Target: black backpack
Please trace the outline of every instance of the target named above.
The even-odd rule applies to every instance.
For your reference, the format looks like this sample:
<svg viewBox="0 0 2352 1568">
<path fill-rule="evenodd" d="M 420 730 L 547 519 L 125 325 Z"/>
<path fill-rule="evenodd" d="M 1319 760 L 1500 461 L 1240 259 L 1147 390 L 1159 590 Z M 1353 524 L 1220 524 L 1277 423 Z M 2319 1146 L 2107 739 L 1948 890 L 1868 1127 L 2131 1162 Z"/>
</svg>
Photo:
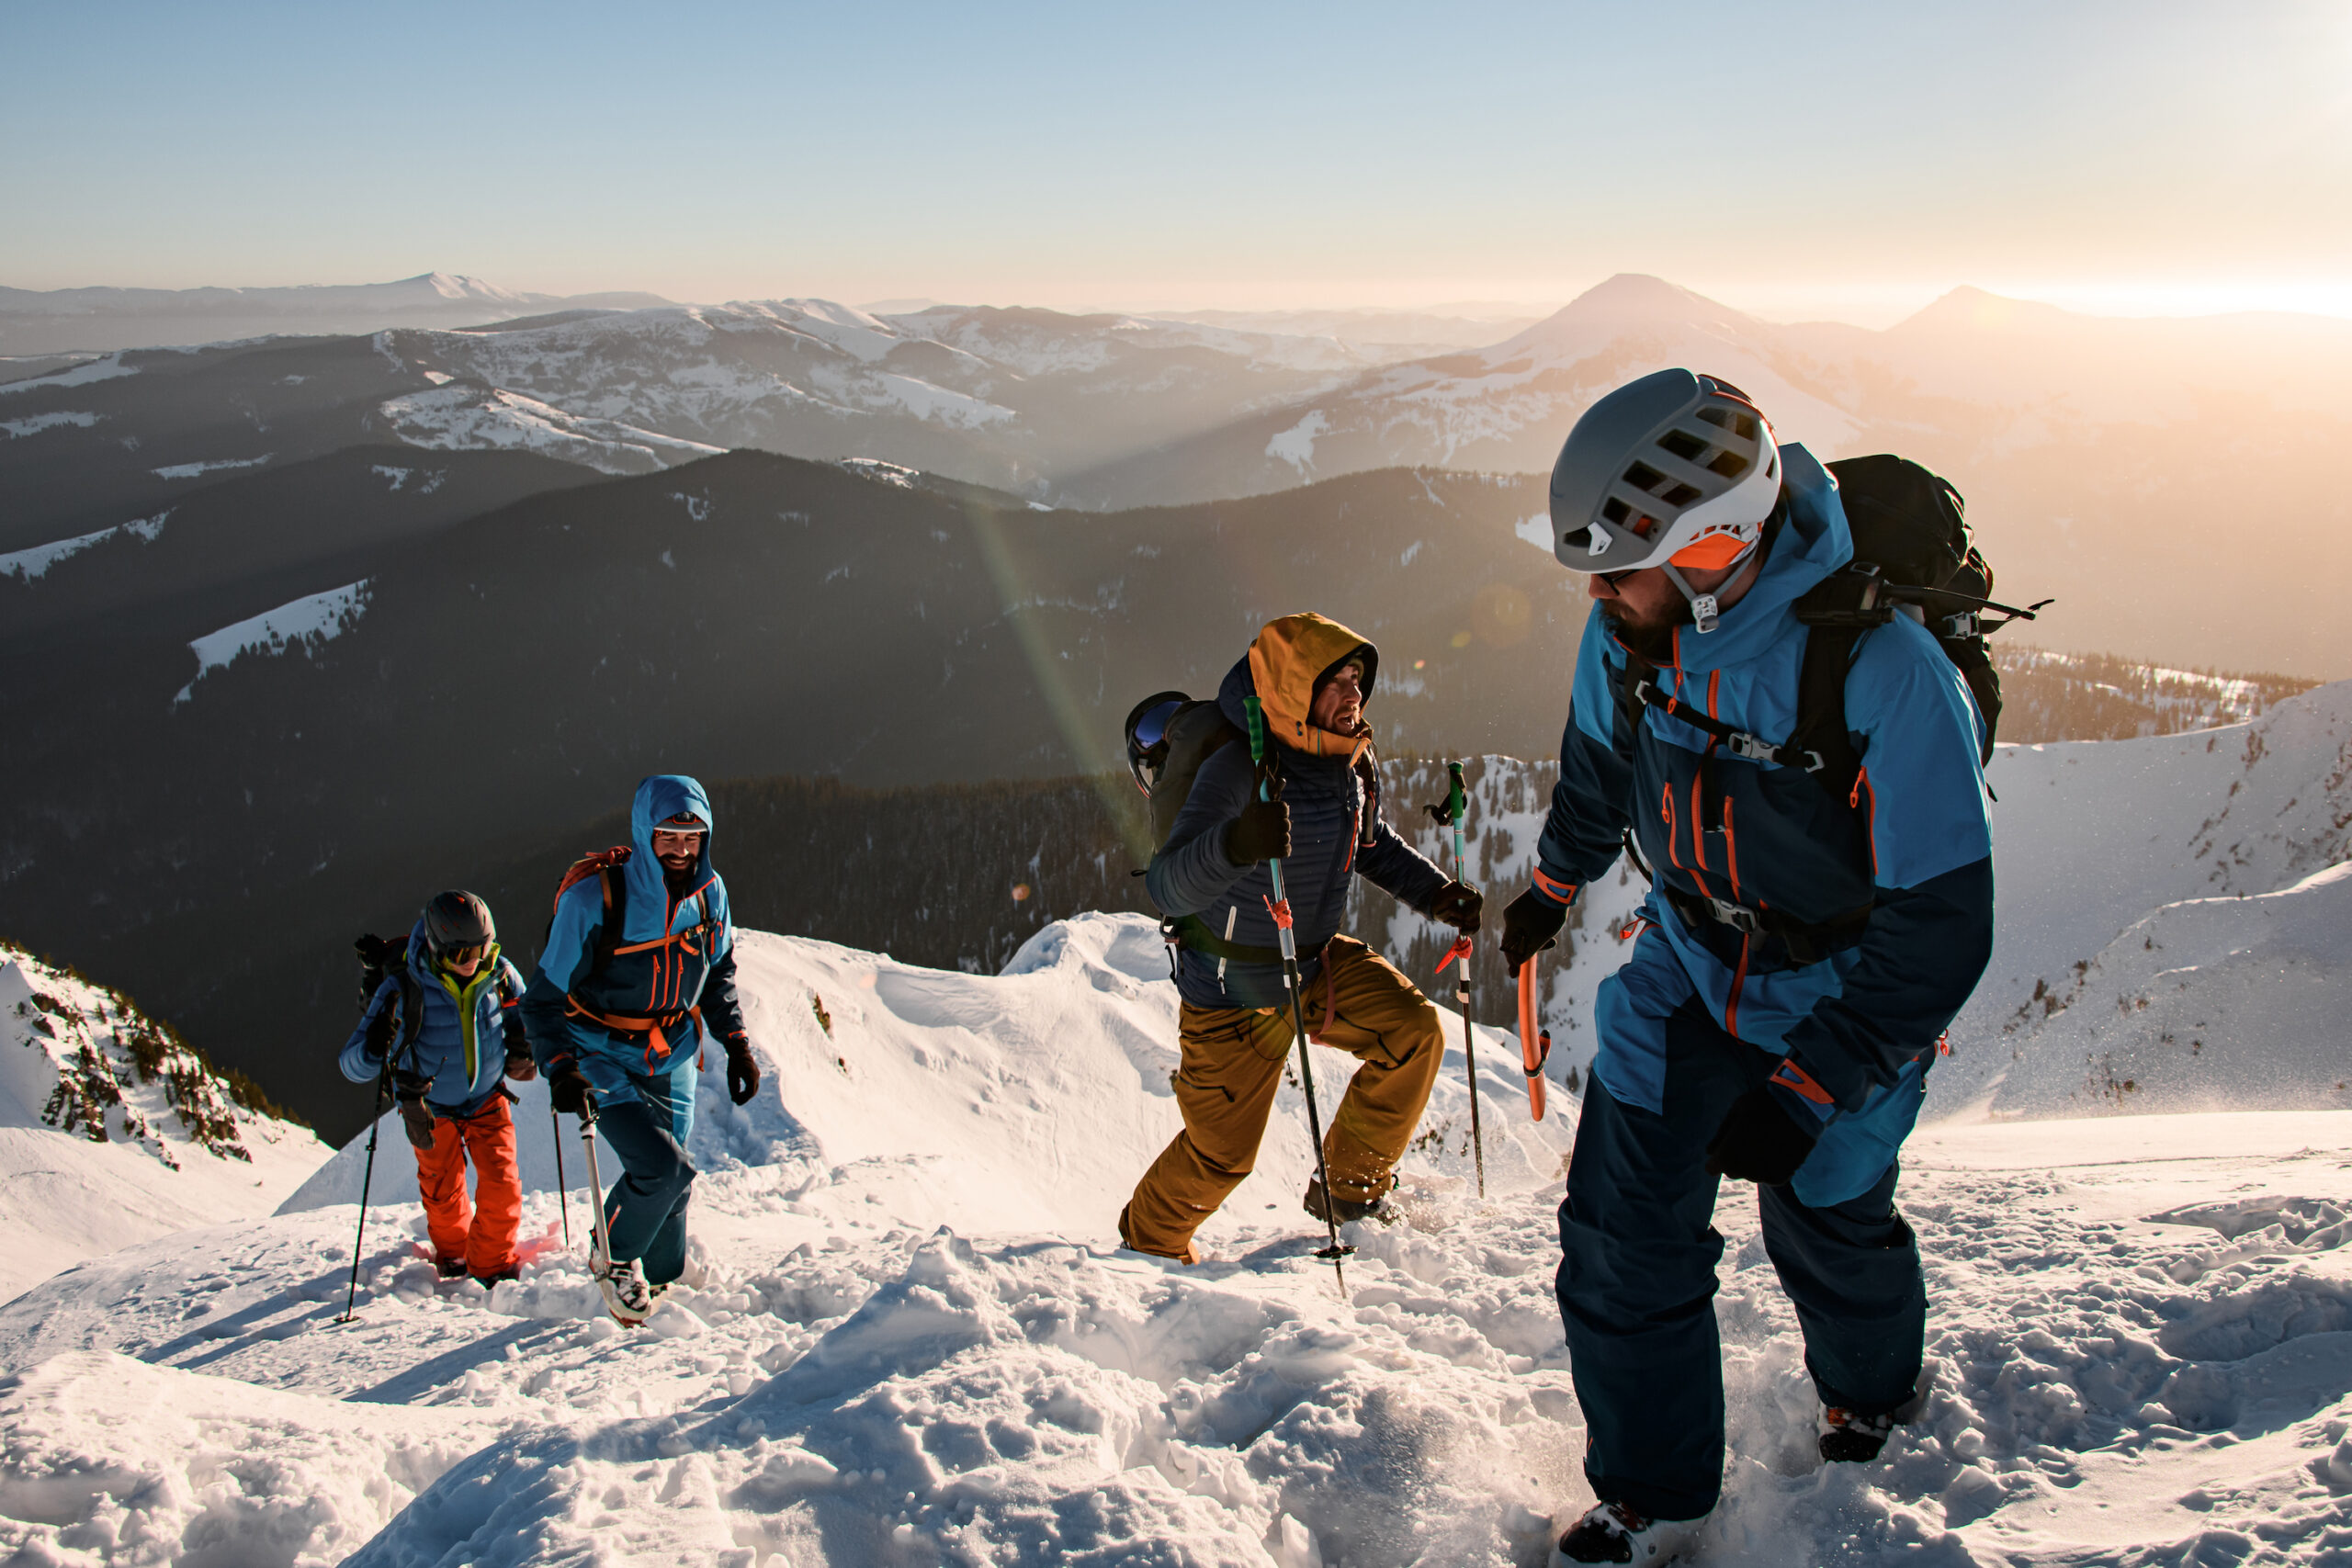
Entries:
<svg viewBox="0 0 2352 1568">
<path fill-rule="evenodd" d="M 1998 672 L 1990 660 L 1984 638 L 2014 620 L 2032 620 L 2049 600 L 2020 609 L 1992 601 L 1993 573 L 1966 525 L 1963 500 L 1951 483 L 1911 460 L 1883 454 L 1829 462 L 1853 537 L 1854 559 L 1797 600 L 1794 615 L 1810 629 L 1800 677 L 1796 730 L 1776 745 L 1679 705 L 1657 690 L 1655 667 L 1636 657 L 1628 660 L 1619 695 L 1629 721 L 1637 721 L 1641 705 L 1658 706 L 1724 742 L 1734 755 L 1804 769 L 1834 796 L 1853 805 L 1860 764 L 1846 722 L 1845 687 L 1856 645 L 1867 631 L 1908 614 L 1932 633 L 1968 686 L 1984 721 L 1981 761 L 1989 762 L 2002 705 Z"/>
<path fill-rule="evenodd" d="M 422 987 L 406 965 L 407 940 L 364 934 L 355 939 L 353 946 L 360 965 L 359 998 L 363 1010 L 370 1005 L 387 979 L 398 979 L 401 990 L 397 1014 L 401 1032 L 401 1049 L 403 1054 L 413 1047 L 421 1031 L 424 1011 Z M 389 1011 L 379 1016 L 372 1045 L 380 1053 L 390 1043 L 395 1013 Z"/>
<path fill-rule="evenodd" d="M 1155 853 L 1163 849 L 1203 765 L 1228 744 L 1247 742 L 1242 731 L 1230 722 L 1216 701 L 1190 699 L 1185 694 L 1170 691 L 1146 699 L 1130 716 L 1128 739 L 1130 757 L 1148 764 L 1135 771 L 1149 799 L 1152 842 Z M 1279 949 L 1229 942 L 1195 915 L 1161 916 L 1162 939 L 1172 948 L 1182 946 L 1237 963 L 1274 964 L 1283 960 Z M 1161 741 L 1150 748 L 1137 749 L 1132 735 L 1135 718 L 1171 698 L 1182 703 L 1166 723 Z M 1379 818 L 1380 788 L 1377 769 L 1368 751 L 1354 769 L 1366 789 L 1363 823 L 1367 831 Z M 1280 749 L 1271 747 L 1267 766 L 1278 771 Z"/>
</svg>

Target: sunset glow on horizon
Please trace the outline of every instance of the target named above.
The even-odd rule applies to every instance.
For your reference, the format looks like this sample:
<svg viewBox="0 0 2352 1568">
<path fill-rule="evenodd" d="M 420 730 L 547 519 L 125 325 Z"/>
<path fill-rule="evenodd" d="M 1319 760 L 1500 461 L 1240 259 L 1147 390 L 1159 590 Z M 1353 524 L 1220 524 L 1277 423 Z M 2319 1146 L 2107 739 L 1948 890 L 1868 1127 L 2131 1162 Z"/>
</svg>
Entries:
<svg viewBox="0 0 2352 1568">
<path fill-rule="evenodd" d="M 22 216 L 0 248 L 0 287 L 181 287 L 376 282 L 438 269 L 551 295 L 638 288 L 687 302 L 804 296 L 1137 310 L 1422 309 L 1490 300 L 1500 313 L 1542 312 L 1618 272 L 1652 273 L 1769 320 L 1892 324 L 1962 284 L 2104 315 L 2282 311 L 2352 313 L 2352 9 L 2317 0 L 2251 9 L 2000 4 L 1931 14 L 1811 5 L 1757 27 L 1736 6 L 1700 6 L 1665 32 L 1649 17 L 1595 8 L 1496 5 L 1447 17 L 1378 5 L 1338 14 L 1209 6 L 1152 17 L 1050 4 L 992 12 L 701 6 L 661 17 L 613 6 L 324 10 L 249 1 L 200 12 L 162 6 L 0 10 L 0 203 Z"/>
</svg>

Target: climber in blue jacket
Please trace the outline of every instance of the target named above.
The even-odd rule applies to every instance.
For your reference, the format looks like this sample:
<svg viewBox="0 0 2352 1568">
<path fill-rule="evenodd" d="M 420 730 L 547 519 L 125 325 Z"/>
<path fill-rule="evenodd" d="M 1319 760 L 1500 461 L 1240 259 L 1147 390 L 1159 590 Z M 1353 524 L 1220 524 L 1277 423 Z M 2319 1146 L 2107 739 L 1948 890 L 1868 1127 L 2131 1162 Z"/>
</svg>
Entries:
<svg viewBox="0 0 2352 1568">
<path fill-rule="evenodd" d="M 1554 940 L 1578 889 L 1612 869 L 1628 837 L 1655 878 L 1630 957 L 1595 999 L 1598 1046 L 1562 1205 L 1558 1295 L 1589 1439 L 1586 1473 L 1599 1501 L 1557 1543 L 1563 1562 L 1666 1562 L 1690 1541 L 1720 1495 L 1725 1416 L 1713 1297 L 1723 1241 L 1710 1222 L 1722 1176 L 1757 1184 L 1766 1247 L 1795 1307 L 1823 1409 L 1818 1444 L 1826 1460 L 1867 1461 L 1919 1402 L 1926 1301 L 1917 1242 L 1894 1201 L 1900 1146 L 1917 1117 L 1937 1043 L 1989 962 L 1993 927 L 1991 832 L 1979 751 L 1984 725 L 1962 678 L 1924 626 L 1901 615 L 1860 635 L 1843 682 L 1844 729 L 1860 766 L 1825 789 L 1817 751 L 1792 749 L 1808 635 L 1795 601 L 1852 559 L 1852 538 L 1834 479 L 1802 446 L 1781 445 L 1747 396 L 1714 378 L 1672 369 L 1637 379 L 1597 401 L 1569 434 L 1552 479 L 1555 556 L 1588 579 L 1592 605 L 1576 668 L 1560 772 L 1529 889 L 1508 908 L 1502 946 L 1513 971 Z"/>
</svg>

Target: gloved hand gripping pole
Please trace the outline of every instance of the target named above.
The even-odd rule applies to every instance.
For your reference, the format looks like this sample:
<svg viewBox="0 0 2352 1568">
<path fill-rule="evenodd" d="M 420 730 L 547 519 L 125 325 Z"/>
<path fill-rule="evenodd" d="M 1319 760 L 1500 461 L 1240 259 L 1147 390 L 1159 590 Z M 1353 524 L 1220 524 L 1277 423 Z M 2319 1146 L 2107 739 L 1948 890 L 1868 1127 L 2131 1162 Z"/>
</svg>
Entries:
<svg viewBox="0 0 2352 1568">
<path fill-rule="evenodd" d="M 1341 1300 L 1347 1300 L 1342 1259 L 1355 1249 L 1338 1241 L 1333 1208 L 1336 1199 L 1328 1171 L 1307 1032 L 1303 1012 L 1303 986 L 1290 908 L 1285 894 L 1281 860 L 1268 860 L 1272 889 L 1270 909 L 1275 920 L 1300 1061 L 1301 1076 L 1318 1178 L 1325 1199 L 1325 1216 L 1329 1246 L 1314 1256 L 1332 1262 Z M 1262 710 L 1257 696 L 1245 697 L 1250 752 L 1256 770 L 1258 796 L 1261 801 L 1272 798 L 1264 765 L 1267 739 Z"/>
</svg>

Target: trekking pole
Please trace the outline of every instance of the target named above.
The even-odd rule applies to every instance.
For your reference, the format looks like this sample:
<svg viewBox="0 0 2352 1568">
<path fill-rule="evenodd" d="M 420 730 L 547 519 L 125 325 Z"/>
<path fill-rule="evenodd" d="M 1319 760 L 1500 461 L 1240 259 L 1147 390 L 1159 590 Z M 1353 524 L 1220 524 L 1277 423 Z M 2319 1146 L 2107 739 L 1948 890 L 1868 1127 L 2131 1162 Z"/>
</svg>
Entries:
<svg viewBox="0 0 2352 1568">
<path fill-rule="evenodd" d="M 1300 1060 L 1302 1080 L 1318 1177 L 1325 1201 L 1324 1216 L 1329 1246 L 1314 1256 L 1333 1263 L 1337 1285 L 1343 1303 L 1348 1300 L 1342 1260 L 1355 1249 L 1338 1241 L 1334 1213 L 1335 1196 L 1328 1170 L 1313 1075 L 1308 1034 L 1304 1021 L 1301 976 L 1291 912 L 1285 894 L 1280 858 L 1270 858 L 1268 863 L 1273 892 L 1268 907 L 1276 925 L 1283 966 L 1283 984 L 1289 995 Z M 1253 695 L 1244 698 L 1252 761 L 1259 767 L 1258 797 L 1262 802 L 1271 797 L 1262 769 L 1267 740 L 1260 700 Z"/>
<path fill-rule="evenodd" d="M 593 1232 L 597 1253 L 605 1268 L 610 1266 L 612 1259 L 594 1140 L 597 1114 L 594 1094 L 583 1089 L 580 1122 L 591 1198 Z"/>
<path fill-rule="evenodd" d="M 568 1213 L 568 1190 L 564 1171 L 561 1152 L 563 1139 L 560 1131 L 559 1115 L 550 1100 L 550 1121 L 553 1138 L 564 1242 L 567 1252 L 571 1243 Z"/>
<path fill-rule="evenodd" d="M 1482 1200 L 1485 1196 L 1480 1099 L 1474 1054 L 1471 1000 L 1471 966 L 1472 937 L 1461 933 L 1449 958 L 1459 956 L 1460 964 L 1454 993 L 1464 1024 L 1465 1065 L 1469 1081 L 1471 1119 L 1477 1191 Z M 1467 808 L 1462 762 L 1449 761 L 1449 794 L 1447 805 L 1453 829 L 1453 856 L 1457 881 L 1468 887 L 1464 851 L 1464 819 Z"/>
<path fill-rule="evenodd" d="M 355 1238 L 354 1256 L 347 1292 L 345 1312 L 334 1321 L 347 1324 L 355 1320 L 356 1288 L 361 1261 L 367 1206 L 372 1182 L 372 1168 L 383 1110 L 384 1096 L 391 1077 L 393 1054 L 388 1050 L 383 1069 L 379 1077 L 363 1173 L 363 1188 Z"/>
</svg>

